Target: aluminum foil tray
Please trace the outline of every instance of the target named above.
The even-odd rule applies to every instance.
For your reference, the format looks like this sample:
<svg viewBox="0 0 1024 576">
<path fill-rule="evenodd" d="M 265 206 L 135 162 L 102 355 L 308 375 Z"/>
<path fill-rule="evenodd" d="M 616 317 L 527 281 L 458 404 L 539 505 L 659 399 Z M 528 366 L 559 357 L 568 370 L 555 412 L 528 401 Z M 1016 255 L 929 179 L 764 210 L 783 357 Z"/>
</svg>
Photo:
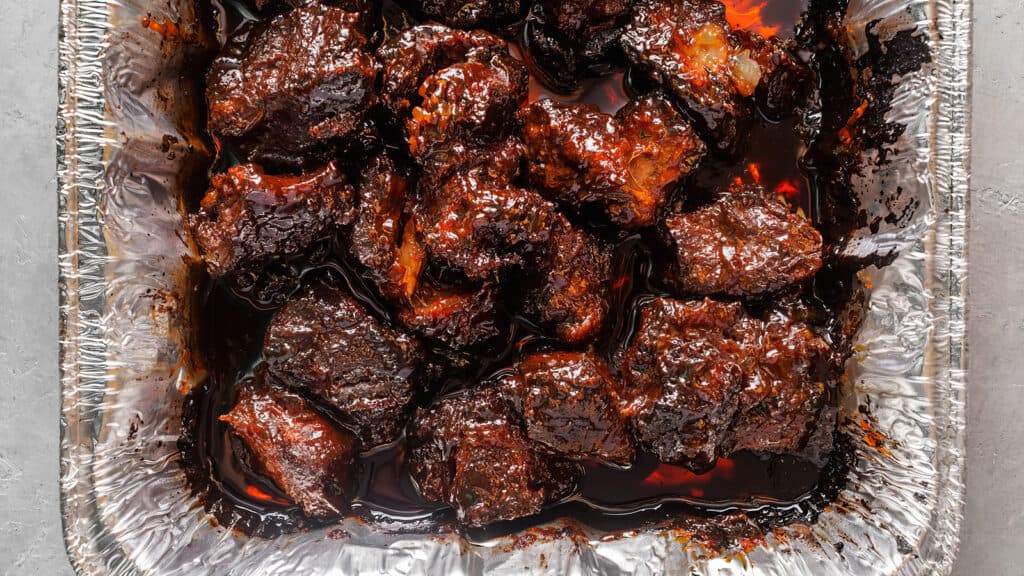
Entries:
<svg viewBox="0 0 1024 576">
<path fill-rule="evenodd" d="M 766 574 L 795 575 L 948 573 L 957 547 L 963 492 L 965 368 L 964 304 L 966 248 L 970 2 L 962 0 L 852 0 L 846 17 L 848 36 L 855 51 L 867 49 L 865 30 L 870 26 L 882 36 L 911 28 L 925 37 L 933 55 L 929 66 L 899 79 L 890 119 L 907 125 L 894 162 L 861 178 L 864 199 L 877 198 L 898 187 L 918 207 L 912 219 L 864 235 L 854 250 L 902 249 L 894 264 L 871 273 L 871 301 L 849 372 L 850 405 L 844 427 L 855 440 L 856 461 L 844 492 L 812 525 L 791 524 L 740 550 L 711 550 L 682 531 L 644 530 L 625 538 L 609 539 L 580 526 L 573 538 L 547 539 L 528 546 L 471 545 L 456 535 L 382 535 L 352 520 L 342 524 L 347 539 L 325 529 L 269 540 L 248 538 L 212 524 L 186 486 L 176 447 L 184 390 L 193 382 L 188 331 L 191 247 L 182 227 L 181 190 L 205 153 L 193 106 L 197 89 L 179 72 L 190 64 L 189 43 L 203 42 L 192 0 L 62 0 L 59 149 L 62 406 L 61 484 L 66 542 L 72 564 L 81 575 L 301 574 Z M 900 208 L 871 199 L 876 215 Z M 856 415 L 859 406 L 870 407 L 870 422 Z"/>
</svg>

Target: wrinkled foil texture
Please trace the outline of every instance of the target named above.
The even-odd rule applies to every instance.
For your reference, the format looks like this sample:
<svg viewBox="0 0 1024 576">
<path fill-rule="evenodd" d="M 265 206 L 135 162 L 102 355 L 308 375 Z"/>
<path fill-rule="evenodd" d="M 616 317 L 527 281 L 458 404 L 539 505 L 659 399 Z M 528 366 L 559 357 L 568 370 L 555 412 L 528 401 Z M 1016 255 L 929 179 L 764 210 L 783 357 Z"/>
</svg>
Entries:
<svg viewBox="0 0 1024 576">
<path fill-rule="evenodd" d="M 963 493 L 966 240 L 970 3 L 959 0 L 852 0 L 847 16 L 849 40 L 857 51 L 866 49 L 865 26 L 876 19 L 881 38 L 904 28 L 928 35 L 933 63 L 900 80 L 889 119 L 907 125 L 892 163 L 858 180 L 867 209 L 879 215 L 893 208 L 878 200 L 898 185 L 920 206 L 912 220 L 865 234 L 850 249 L 863 254 L 901 248 L 901 256 L 890 266 L 870 272 L 872 289 L 867 315 L 848 373 L 848 416 L 860 406 L 870 406 L 871 432 L 885 438 L 885 450 L 874 449 L 857 417 L 845 419 L 844 429 L 855 439 L 857 458 L 846 489 L 813 525 L 793 525 L 777 530 L 751 550 L 710 550 L 681 531 L 648 530 L 610 541 L 587 527 L 576 526 L 578 537 L 539 541 L 530 546 L 472 545 L 455 535 L 383 535 L 353 520 L 340 525 L 349 537 L 334 540 L 326 529 L 268 540 L 248 538 L 212 524 L 186 486 L 176 447 L 184 389 L 194 382 L 188 363 L 189 241 L 183 231 L 181 200 L 185 162 L 203 152 L 196 126 L 180 113 L 187 89 L 178 72 L 187 63 L 179 43 L 142 22 L 195 22 L 192 0 L 63 0 L 60 51 L 60 111 L 59 136 L 62 407 L 61 485 L 66 543 L 72 563 L 81 575 L 302 574 L 752 574 L 947 574 L 957 549 Z"/>
</svg>

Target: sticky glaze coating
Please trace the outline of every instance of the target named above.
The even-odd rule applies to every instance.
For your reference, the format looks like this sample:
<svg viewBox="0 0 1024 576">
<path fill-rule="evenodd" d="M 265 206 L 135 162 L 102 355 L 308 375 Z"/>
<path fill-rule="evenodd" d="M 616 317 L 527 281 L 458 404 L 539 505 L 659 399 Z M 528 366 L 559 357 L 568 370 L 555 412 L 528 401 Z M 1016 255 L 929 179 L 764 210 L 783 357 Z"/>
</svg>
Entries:
<svg viewBox="0 0 1024 576">
<path fill-rule="evenodd" d="M 502 333 L 503 324 L 499 312 L 501 296 L 498 286 L 490 282 L 485 282 L 480 285 L 457 286 L 443 286 L 433 282 L 423 282 L 419 286 L 406 303 L 399 308 L 398 321 L 406 328 L 450 348 L 459 350 L 473 347 L 497 337 Z"/>
<path fill-rule="evenodd" d="M 691 213 L 671 215 L 665 219 L 663 231 L 671 246 L 674 266 L 669 269 L 667 281 L 681 293 L 701 295 L 725 294 L 733 296 L 755 296 L 776 291 L 812 277 L 822 266 L 822 237 L 807 219 L 791 212 L 788 206 L 756 186 L 733 187 L 721 194 L 716 201 Z"/>
<path fill-rule="evenodd" d="M 336 7 L 313 4 L 292 10 L 231 39 L 228 46 L 214 61 L 207 76 L 207 96 L 210 130 L 215 136 L 235 141 L 249 160 L 291 168 L 309 166 L 328 157 L 323 147 L 330 141 L 344 138 L 356 130 L 376 98 L 374 91 L 379 66 L 358 26 L 359 16 Z"/>
<path fill-rule="evenodd" d="M 638 440 L 665 462 L 682 464 L 698 472 L 712 468 L 718 457 L 743 449 L 782 453 L 800 450 L 812 432 L 826 393 L 822 379 L 828 345 L 805 326 L 778 313 L 767 322 L 748 316 L 739 303 L 725 303 L 707 299 L 693 303 L 659 297 L 643 307 L 639 328 L 626 353 L 622 369 L 630 395 L 627 408 Z"/>
<path fill-rule="evenodd" d="M 263 354 L 271 376 L 290 386 L 310 392 L 354 426 L 365 446 L 373 446 L 393 441 L 400 434 L 414 396 L 420 389 L 422 347 L 418 340 L 379 321 L 354 299 L 340 290 L 323 284 L 314 284 L 290 300 L 273 318 L 265 336 Z"/>
<path fill-rule="evenodd" d="M 704 146 L 686 120 L 660 95 L 649 95 L 631 101 L 613 117 L 600 112 L 594 105 L 564 104 L 549 100 L 539 101 L 520 111 L 531 183 L 550 197 L 578 212 L 585 204 L 597 204 L 603 208 L 612 222 L 627 228 L 638 228 L 652 225 L 680 182 L 696 168 L 704 153 Z"/>
<path fill-rule="evenodd" d="M 724 4 L 713 0 L 639 0 L 621 35 L 621 44 L 630 61 L 646 70 L 650 76 L 670 91 L 690 113 L 711 149 L 725 155 L 737 155 L 753 120 L 753 97 L 763 82 L 768 82 L 781 64 L 788 70 L 796 68 L 792 58 L 775 39 L 767 40 L 753 32 L 732 29 L 726 20 Z M 771 93 L 780 94 L 780 86 L 772 86 Z M 776 103 L 772 107 L 783 108 L 785 103 Z"/>
<path fill-rule="evenodd" d="M 460 522 L 469 526 L 481 526 L 497 521 L 525 517 L 539 512 L 544 505 L 567 495 L 574 486 L 577 474 L 576 466 L 543 454 L 526 436 L 521 419 L 510 402 L 494 389 L 485 388 L 442 399 L 431 408 L 418 410 L 409 429 L 409 466 L 421 492 L 428 500 L 447 503 L 455 509 Z"/>
<path fill-rule="evenodd" d="M 624 466 L 632 463 L 635 451 L 627 419 L 622 409 L 620 384 L 600 357 L 588 352 L 551 352 L 528 355 L 517 363 L 515 374 L 504 382 L 504 389 L 519 406 L 526 426 L 526 434 L 532 440 L 540 443 L 555 454 L 569 458 L 593 458 Z"/>
<path fill-rule="evenodd" d="M 554 223 L 545 254 L 533 267 L 523 308 L 525 314 L 539 324 L 547 328 L 561 341 L 573 345 L 586 344 L 598 336 L 609 312 L 610 252 L 584 231 L 573 228 L 561 214 Z"/>
<path fill-rule="evenodd" d="M 314 242 L 330 237 L 341 227 L 352 223 L 355 217 L 354 199 L 355 191 L 332 163 L 315 172 L 296 176 L 274 176 L 265 174 L 261 166 L 252 163 L 230 168 L 226 173 L 215 175 L 197 213 L 191 217 L 191 227 L 207 270 L 214 277 L 244 273 L 258 275 L 269 262 L 284 262 L 302 255 Z"/>
<path fill-rule="evenodd" d="M 389 39 L 378 48 L 377 57 L 384 66 L 381 79 L 380 96 L 383 103 L 396 117 L 404 117 L 420 100 L 419 91 L 422 84 L 428 77 L 442 69 L 459 62 L 486 62 L 493 56 L 507 51 L 506 43 L 500 38 L 492 34 L 479 30 L 467 31 L 454 29 L 438 24 L 426 24 L 412 27 Z"/>
<path fill-rule="evenodd" d="M 620 23 L 628 16 L 631 4 L 630 0 L 543 0 L 535 4 L 525 28 L 526 43 L 535 69 L 547 85 L 562 93 L 571 93 L 591 71 L 600 72 L 601 64 L 611 59 L 616 49 L 621 31 Z"/>
<path fill-rule="evenodd" d="M 255 465 L 275 482 L 289 498 L 300 505 L 306 515 L 314 519 L 327 520 L 342 516 L 349 510 L 350 500 L 354 492 L 355 460 L 359 447 L 358 440 L 349 432 L 340 428 L 313 410 L 301 396 L 255 379 L 250 380 L 239 385 L 238 400 L 232 410 L 220 418 L 244 444 L 255 461 Z"/>
</svg>

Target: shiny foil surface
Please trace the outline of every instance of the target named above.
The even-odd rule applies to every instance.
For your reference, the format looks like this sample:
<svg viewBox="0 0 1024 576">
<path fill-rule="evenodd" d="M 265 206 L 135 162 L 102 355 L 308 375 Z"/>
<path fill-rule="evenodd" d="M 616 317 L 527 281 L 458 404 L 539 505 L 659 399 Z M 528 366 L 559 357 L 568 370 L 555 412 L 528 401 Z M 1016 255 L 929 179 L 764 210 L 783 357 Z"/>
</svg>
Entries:
<svg viewBox="0 0 1024 576">
<path fill-rule="evenodd" d="M 273 539 L 250 538 L 214 524 L 188 489 L 177 448 L 184 392 L 203 376 L 189 353 L 193 249 L 183 227 L 182 192 L 210 160 L 195 113 L 201 88 L 181 74 L 205 39 L 191 0 L 62 0 L 59 150 L 62 409 L 61 487 L 66 541 L 76 571 L 92 575 L 558 574 L 685 574 L 870 575 L 948 573 L 956 551 L 963 496 L 965 366 L 964 301 L 967 272 L 966 243 L 970 3 L 958 0 L 852 0 L 846 18 L 848 40 L 856 55 L 867 50 L 869 28 L 884 40 L 905 29 L 926 37 L 932 62 L 900 79 L 887 120 L 907 125 L 890 163 L 869 169 L 855 180 L 864 208 L 883 222 L 874 230 L 863 229 L 848 250 L 863 255 L 901 251 L 893 264 L 860 275 L 870 290 L 869 306 L 847 374 L 842 428 L 854 439 L 856 458 L 845 489 L 812 525 L 790 524 L 755 542 L 722 550 L 705 546 L 693 531 L 646 529 L 612 538 L 568 520 L 554 523 L 573 536 L 471 543 L 454 534 L 383 534 L 358 520 Z M 885 198 L 898 186 L 900 198 Z M 884 218 L 897 211 L 910 217 Z"/>
</svg>

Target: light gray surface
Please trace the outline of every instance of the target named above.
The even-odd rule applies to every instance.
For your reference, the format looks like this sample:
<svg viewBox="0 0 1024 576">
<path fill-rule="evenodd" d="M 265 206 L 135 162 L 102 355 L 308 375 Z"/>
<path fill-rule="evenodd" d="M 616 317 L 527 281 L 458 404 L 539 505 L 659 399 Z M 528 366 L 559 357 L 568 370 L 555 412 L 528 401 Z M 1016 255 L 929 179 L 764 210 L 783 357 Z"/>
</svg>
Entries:
<svg viewBox="0 0 1024 576">
<path fill-rule="evenodd" d="M 63 552 L 58 501 L 58 423 L 55 153 L 57 2 L 0 0 L 0 138 L 6 159 L 0 194 L 0 479 L 0 576 L 36 574 L 58 576 L 71 573 Z M 1021 574 L 1020 562 L 1024 557 L 1024 512 L 1018 503 L 1024 490 L 1024 462 L 1019 449 L 1024 437 L 1024 249 L 1016 247 L 1017 233 L 1024 228 L 1024 121 L 1024 63 L 1018 57 L 1024 45 L 1024 2 L 1020 0 L 976 1 L 972 192 L 970 248 L 970 362 L 967 515 L 957 575 L 981 574 L 996 576 Z"/>
</svg>

